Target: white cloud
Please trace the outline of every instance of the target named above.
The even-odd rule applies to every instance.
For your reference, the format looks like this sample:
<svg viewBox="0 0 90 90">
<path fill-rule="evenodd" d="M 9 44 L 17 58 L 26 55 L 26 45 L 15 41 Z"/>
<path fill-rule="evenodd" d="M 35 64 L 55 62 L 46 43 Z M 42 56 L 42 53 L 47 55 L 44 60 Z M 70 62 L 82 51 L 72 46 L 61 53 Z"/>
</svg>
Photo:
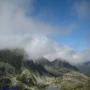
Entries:
<svg viewBox="0 0 90 90">
<path fill-rule="evenodd" d="M 56 58 L 62 58 L 70 62 L 71 63 L 78 63 L 90 58 L 87 51 L 83 54 L 76 53 L 72 48 L 67 47 L 63 45 L 61 45 L 55 42 L 51 41 L 49 37 L 53 35 L 59 35 L 68 33 L 72 30 L 72 26 L 66 27 L 58 27 L 50 25 L 41 21 L 35 19 L 30 16 L 28 17 L 25 15 L 28 9 L 28 7 L 30 11 L 28 12 L 32 13 L 33 5 L 33 1 L 31 0 L 0 0 L 0 49 L 5 48 L 13 48 L 17 47 L 24 48 L 26 51 L 30 56 L 32 58 L 43 56 L 49 58 L 51 60 L 55 59 Z M 28 6 L 29 4 L 29 8 Z"/>
<path fill-rule="evenodd" d="M 47 36 L 52 34 L 53 33 L 55 34 L 56 31 L 55 30 L 56 28 L 44 23 L 45 22 L 43 22 L 36 20 L 30 16 L 28 19 L 25 14 L 26 14 L 28 5 L 29 2 L 29 10 L 31 10 L 28 12 L 32 12 L 32 10 L 30 8 L 32 8 L 32 0 L 18 0 L 20 1 L 16 0 L 1 0 L 0 3 L 0 37 L 1 47 L 11 46 L 15 45 L 14 46 L 16 45 L 17 47 L 19 43 L 19 46 L 21 42 L 26 40 L 28 37 L 28 41 L 30 37 L 30 40 L 32 36 L 36 35 Z"/>
</svg>

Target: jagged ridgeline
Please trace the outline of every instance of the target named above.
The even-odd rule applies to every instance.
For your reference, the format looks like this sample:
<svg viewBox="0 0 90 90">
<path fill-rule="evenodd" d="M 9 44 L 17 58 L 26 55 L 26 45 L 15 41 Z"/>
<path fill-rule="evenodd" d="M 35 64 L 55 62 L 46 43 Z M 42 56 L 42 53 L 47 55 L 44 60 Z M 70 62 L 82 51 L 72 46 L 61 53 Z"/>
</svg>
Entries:
<svg viewBox="0 0 90 90">
<path fill-rule="evenodd" d="M 43 57 L 38 58 L 35 60 L 34 60 L 27 58 L 28 56 L 24 50 L 22 49 L 2 49 L 4 50 L 0 50 L 0 90 L 4 89 L 2 88 L 7 88 L 11 90 L 44 90 L 50 90 L 45 88 L 49 86 L 57 87 L 58 88 L 54 90 L 89 90 L 90 88 L 90 81 L 89 77 L 80 72 L 77 67 L 70 64 L 64 60 L 60 59 L 55 59 L 55 60 L 51 62 L 51 61 Z"/>
</svg>

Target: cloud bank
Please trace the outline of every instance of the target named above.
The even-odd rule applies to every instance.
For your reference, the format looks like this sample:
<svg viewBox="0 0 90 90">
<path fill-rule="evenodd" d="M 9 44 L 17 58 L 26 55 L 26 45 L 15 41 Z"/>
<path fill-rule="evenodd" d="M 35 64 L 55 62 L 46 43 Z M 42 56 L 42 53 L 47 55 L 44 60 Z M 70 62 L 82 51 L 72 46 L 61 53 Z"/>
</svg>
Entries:
<svg viewBox="0 0 90 90">
<path fill-rule="evenodd" d="M 0 49 L 7 48 L 13 48 L 17 47 L 24 48 L 26 52 L 27 52 L 30 57 L 31 58 L 35 58 L 43 56 L 49 59 L 50 60 L 54 60 L 56 58 L 60 58 L 64 59 L 73 64 L 75 64 L 83 62 L 86 60 L 90 60 L 90 55 L 89 57 L 90 50 L 86 50 L 86 51 L 80 53 L 75 51 L 75 50 L 71 48 L 57 43 L 50 38 L 50 36 L 61 35 L 61 34 L 65 34 L 69 32 L 70 28 L 67 29 L 65 28 L 53 26 L 49 24 L 42 21 L 40 21 L 36 19 L 31 16 L 29 16 L 28 18 L 27 13 L 29 9 L 29 13 L 32 13 L 33 8 L 34 10 L 33 2 L 34 4 L 33 0 L 0 0 Z"/>
</svg>

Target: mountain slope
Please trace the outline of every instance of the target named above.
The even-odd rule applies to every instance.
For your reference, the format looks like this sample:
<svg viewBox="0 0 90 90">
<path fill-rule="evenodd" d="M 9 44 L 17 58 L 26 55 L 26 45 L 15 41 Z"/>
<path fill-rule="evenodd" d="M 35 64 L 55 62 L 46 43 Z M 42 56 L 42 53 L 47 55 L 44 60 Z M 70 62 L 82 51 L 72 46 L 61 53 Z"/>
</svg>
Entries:
<svg viewBox="0 0 90 90">
<path fill-rule="evenodd" d="M 90 76 L 90 62 L 87 62 L 77 65 L 78 69 L 83 73 L 89 76 Z"/>
<path fill-rule="evenodd" d="M 74 66 L 73 66 L 67 62 L 62 60 L 63 59 L 56 59 L 53 61 L 52 62 L 45 58 L 41 58 L 37 59 L 37 61 L 35 63 L 43 66 L 47 71 L 51 73 L 55 76 L 57 76 L 55 77 L 61 76 L 66 73 L 74 70 L 74 71 L 78 71 L 78 69 Z"/>
<path fill-rule="evenodd" d="M 42 58 L 37 59 L 37 61 L 29 59 L 24 58 L 24 52 L 21 51 L 23 50 L 19 50 L 15 49 L 16 50 L 1 50 L 0 53 L 0 90 L 1 90 L 2 87 L 8 86 L 10 88 L 19 88 L 16 90 L 42 90 L 43 87 L 45 90 L 45 87 L 50 85 L 51 86 L 56 86 L 61 90 L 89 90 L 90 88 L 90 78 L 87 76 L 79 72 L 80 71 L 76 68 L 78 67 L 73 66 L 67 62 L 60 59 L 56 59 L 53 61 L 52 62 L 48 60 L 47 59 L 42 57 Z M 84 64 L 89 66 L 89 63 Z"/>
<path fill-rule="evenodd" d="M 73 72 L 68 73 L 64 75 L 61 83 L 61 90 L 89 90 L 90 88 L 90 79 L 85 75 L 81 73 L 72 71 Z"/>
<path fill-rule="evenodd" d="M 74 66 L 65 61 L 61 59 L 55 59 L 52 63 L 53 66 L 57 68 L 64 68 L 62 67 L 72 70 L 77 70 L 75 71 L 79 70 Z"/>
<path fill-rule="evenodd" d="M 0 50 L 0 62 L 2 62 L 7 63 L 11 65 L 15 68 L 15 72 L 20 72 L 21 70 L 22 62 L 24 58 L 24 51 L 21 49 L 3 49 L 5 50 Z"/>
</svg>

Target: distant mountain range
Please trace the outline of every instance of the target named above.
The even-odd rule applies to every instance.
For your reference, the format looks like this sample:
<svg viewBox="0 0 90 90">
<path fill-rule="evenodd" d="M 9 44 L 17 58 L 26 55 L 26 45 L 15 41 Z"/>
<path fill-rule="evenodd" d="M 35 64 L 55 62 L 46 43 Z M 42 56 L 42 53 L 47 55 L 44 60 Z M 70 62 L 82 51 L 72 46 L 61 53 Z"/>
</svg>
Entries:
<svg viewBox="0 0 90 90">
<path fill-rule="evenodd" d="M 77 67 L 80 71 L 88 76 L 90 76 L 90 61 L 88 61 L 83 63 L 82 63 L 78 65 L 77 66 Z"/>
<path fill-rule="evenodd" d="M 26 59 L 24 57 L 24 53 L 22 53 L 22 50 L 14 49 L 15 50 L 10 50 L 6 49 L 8 50 L 1 50 L 0 53 L 0 61 L 6 63 L 10 64 L 11 66 L 15 68 L 15 72 L 17 73 L 21 71 L 21 68 L 26 67 L 24 68 L 32 69 L 32 70 L 40 73 L 41 74 L 48 74 L 57 76 L 61 74 L 61 70 L 62 72 L 65 71 L 63 72 L 68 72 L 72 70 L 79 70 L 74 66 L 73 66 L 67 62 L 60 59 L 56 59 L 53 61 L 52 62 L 47 59 L 43 57 L 36 59 L 38 60 Z M 55 70 L 56 72 L 57 73 L 54 72 Z"/>
</svg>

